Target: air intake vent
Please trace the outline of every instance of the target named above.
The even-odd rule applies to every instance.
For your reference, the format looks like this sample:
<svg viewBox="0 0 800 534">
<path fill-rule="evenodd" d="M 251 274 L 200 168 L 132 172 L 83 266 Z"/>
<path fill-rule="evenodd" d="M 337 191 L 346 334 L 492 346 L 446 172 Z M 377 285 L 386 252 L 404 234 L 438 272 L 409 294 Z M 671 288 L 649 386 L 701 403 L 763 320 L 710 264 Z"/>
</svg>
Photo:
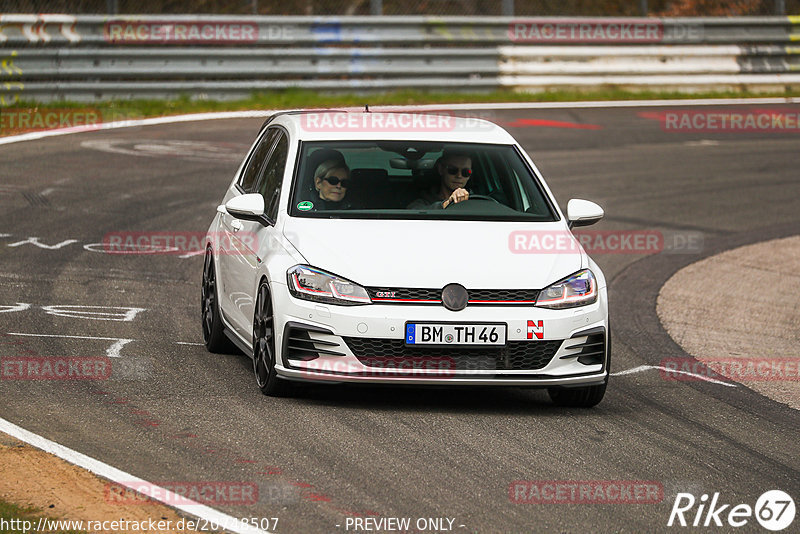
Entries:
<svg viewBox="0 0 800 534">
<path fill-rule="evenodd" d="M 565 342 L 564 349 L 580 349 L 580 352 L 562 356 L 559 359 L 577 358 L 577 361 L 585 365 L 592 365 L 603 364 L 605 359 L 605 328 L 599 327 L 577 333 L 569 340 Z M 583 341 L 576 343 L 572 340 L 585 337 Z"/>
<path fill-rule="evenodd" d="M 402 339 L 391 339 L 344 337 L 345 342 L 359 361 L 366 366 L 383 366 L 388 365 L 401 366 L 405 360 L 430 360 L 437 363 L 444 361 L 451 363 L 453 370 L 464 371 L 487 370 L 517 370 L 530 371 L 542 369 L 547 366 L 562 344 L 562 340 L 548 341 L 509 341 L 505 348 L 458 348 L 414 346 L 407 346 Z"/>
<path fill-rule="evenodd" d="M 344 356 L 344 353 L 334 350 L 341 345 L 333 341 L 316 339 L 312 339 L 310 332 L 315 332 L 312 330 L 290 324 L 287 327 L 284 342 L 284 354 L 287 359 L 305 361 L 313 360 L 323 355 Z"/>
</svg>

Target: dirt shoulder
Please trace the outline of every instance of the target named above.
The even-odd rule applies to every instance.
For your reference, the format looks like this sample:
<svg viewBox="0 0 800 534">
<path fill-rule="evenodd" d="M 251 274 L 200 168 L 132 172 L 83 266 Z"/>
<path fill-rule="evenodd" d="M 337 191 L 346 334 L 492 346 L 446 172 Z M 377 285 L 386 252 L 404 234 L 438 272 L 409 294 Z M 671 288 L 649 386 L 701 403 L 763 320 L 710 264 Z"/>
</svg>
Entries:
<svg viewBox="0 0 800 534">
<path fill-rule="evenodd" d="M 658 316 L 670 336 L 688 353 L 722 376 L 742 384 L 781 403 L 800 410 L 800 334 L 797 327 L 800 322 L 800 303 L 794 290 L 800 283 L 800 235 L 741 247 L 696 262 L 675 273 L 660 290 L 657 305 Z"/>
<path fill-rule="evenodd" d="M 89 472 L 0 432 L 0 499 L 17 505 L 34 507 L 43 511 L 41 515 L 52 518 L 84 521 L 83 528 L 77 529 L 92 532 L 184 533 L 197 531 L 176 528 L 181 520 L 186 524 L 186 520 L 172 509 L 159 503 L 140 501 L 134 504 L 121 504 L 109 495 L 109 482 Z M 149 529 L 151 519 L 155 524 L 159 521 L 170 521 L 171 529 Z M 141 528 L 134 529 L 112 528 L 126 525 L 122 523 L 113 526 L 112 521 L 136 522 Z M 106 522 L 107 529 L 88 528 L 91 522 Z"/>
</svg>

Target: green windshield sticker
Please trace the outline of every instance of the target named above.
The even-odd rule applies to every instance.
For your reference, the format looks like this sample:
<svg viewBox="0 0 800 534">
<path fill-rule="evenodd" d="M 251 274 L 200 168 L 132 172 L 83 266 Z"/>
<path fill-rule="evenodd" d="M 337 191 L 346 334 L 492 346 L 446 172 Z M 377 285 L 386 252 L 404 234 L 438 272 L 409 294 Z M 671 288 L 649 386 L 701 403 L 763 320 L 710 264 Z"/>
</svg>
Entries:
<svg viewBox="0 0 800 534">
<path fill-rule="evenodd" d="M 313 203 L 309 201 L 303 201 L 297 204 L 297 209 L 301 211 L 308 211 L 312 209 L 313 207 Z"/>
</svg>

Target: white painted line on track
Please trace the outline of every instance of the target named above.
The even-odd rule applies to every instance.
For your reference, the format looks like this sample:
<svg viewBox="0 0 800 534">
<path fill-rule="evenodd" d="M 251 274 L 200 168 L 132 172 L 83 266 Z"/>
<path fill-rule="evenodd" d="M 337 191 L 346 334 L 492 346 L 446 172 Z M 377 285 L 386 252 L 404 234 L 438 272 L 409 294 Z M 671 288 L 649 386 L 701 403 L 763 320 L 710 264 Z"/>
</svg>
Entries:
<svg viewBox="0 0 800 534">
<path fill-rule="evenodd" d="M 102 340 L 115 342 L 106 350 L 106 355 L 110 357 L 121 358 L 120 350 L 128 343 L 135 341 L 134 339 L 118 338 L 104 337 L 84 336 L 53 334 L 23 333 L 13 332 L 8 332 L 9 335 L 25 336 L 30 337 L 48 337 L 76 339 Z"/>
<path fill-rule="evenodd" d="M 29 244 L 36 246 L 43 249 L 52 250 L 56 250 L 60 249 L 65 246 L 69 245 L 73 243 L 77 243 L 78 241 L 74 239 L 68 239 L 54 245 L 48 245 L 40 242 L 38 237 L 29 237 L 25 240 L 12 243 L 5 245 L 11 247 L 17 247 L 22 245 Z"/>
<path fill-rule="evenodd" d="M 191 342 L 182 342 L 178 342 L 175 343 L 181 345 L 200 346 L 204 346 L 204 344 L 203 343 Z"/>
<path fill-rule="evenodd" d="M 800 98 L 790 97 L 767 97 L 761 98 L 678 99 L 603 101 L 544 102 L 531 102 L 436 104 L 397 106 L 374 106 L 371 111 L 456 110 L 468 110 L 553 109 L 658 107 L 671 106 L 692 106 L 790 104 L 800 103 Z M 13 136 L 0 137 L 0 145 L 40 139 L 77 133 L 124 128 L 208 120 L 247 118 L 264 118 L 280 110 L 255 110 L 253 111 L 215 112 L 190 114 L 121 121 L 27 133 Z M 363 110 L 359 107 L 335 107 L 331 108 L 350 111 Z"/>
<path fill-rule="evenodd" d="M 42 308 L 47 314 L 61 317 L 108 321 L 132 322 L 138 314 L 148 310 L 144 308 L 115 306 L 63 305 L 42 306 Z M 88 311 L 91 310 L 113 310 L 112 312 L 104 311 Z"/>
<path fill-rule="evenodd" d="M 177 495 L 166 489 L 157 486 L 102 462 L 28 431 L 10 422 L 0 418 L 0 431 L 10 435 L 17 439 L 62 459 L 110 481 L 134 490 L 138 487 L 144 486 L 151 490 L 148 496 L 152 499 L 192 516 L 220 526 L 221 529 L 238 534 L 269 534 L 268 532 L 244 523 L 233 517 L 206 506 Z M 189 501 L 189 504 L 174 504 L 179 500 L 183 502 Z"/>
<path fill-rule="evenodd" d="M 737 387 L 736 385 L 693 373 L 674 369 L 669 369 L 663 366 L 651 365 L 642 365 L 637 367 L 609 374 L 612 376 L 623 376 L 637 373 L 649 370 L 662 370 L 671 373 L 686 375 L 691 376 L 700 380 L 721 385 L 728 387 Z"/>
<path fill-rule="evenodd" d="M 108 357 L 117 357 L 117 358 L 121 357 L 120 353 L 123 347 L 128 343 L 132 342 L 132 339 L 119 339 L 107 349 L 106 353 Z"/>
<path fill-rule="evenodd" d="M 31 308 L 31 304 L 27 303 L 16 303 L 16 305 L 0 305 L 0 313 L 12 312 L 23 311 Z"/>
</svg>

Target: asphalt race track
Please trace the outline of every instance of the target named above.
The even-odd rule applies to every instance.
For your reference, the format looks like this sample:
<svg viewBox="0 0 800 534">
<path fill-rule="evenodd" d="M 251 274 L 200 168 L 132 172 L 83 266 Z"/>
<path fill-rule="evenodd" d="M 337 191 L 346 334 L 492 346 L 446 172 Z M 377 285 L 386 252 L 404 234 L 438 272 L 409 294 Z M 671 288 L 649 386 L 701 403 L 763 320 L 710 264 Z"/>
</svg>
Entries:
<svg viewBox="0 0 800 534">
<path fill-rule="evenodd" d="M 778 489 L 800 498 L 800 419 L 796 411 L 746 389 L 702 381 L 671 381 L 652 369 L 612 377 L 604 402 L 592 410 L 554 408 L 543 391 L 482 388 L 463 390 L 409 388 L 303 387 L 290 399 L 264 398 L 255 387 L 250 360 L 241 354 L 213 355 L 201 346 L 199 298 L 203 257 L 173 254 L 113 255 L 101 253 L 104 237 L 115 232 L 205 232 L 219 199 L 263 120 L 241 119 L 171 124 L 78 134 L 0 146 L 0 356 L 113 356 L 113 375 L 104 381 L 0 381 L 0 417 L 148 481 L 234 481 L 259 485 L 259 502 L 242 504 L 221 501 L 213 506 L 235 517 L 278 517 L 280 533 L 354 532 L 346 518 L 446 518 L 455 532 L 602 532 L 731 531 L 731 527 L 667 528 L 676 493 L 719 494 L 720 503 L 753 505 L 764 491 Z M 675 271 L 699 259 L 744 244 L 800 233 L 798 131 L 666 132 L 655 115 L 665 108 L 643 108 L 486 111 L 483 115 L 506 125 L 538 164 L 563 207 L 573 197 L 591 199 L 604 207 L 607 216 L 597 230 L 652 230 L 661 232 L 678 249 L 656 254 L 594 254 L 609 279 L 614 373 L 687 355 L 665 334 L 654 310 L 659 289 Z M 656 502 L 513 503 L 513 482 L 518 481 L 645 481 L 664 490 Z M 752 518 L 739 532 L 767 532 Z M 695 236 L 693 249 L 681 250 L 685 236 Z M 766 106 L 798 114 L 800 106 Z M 796 288 L 788 288 L 786 297 L 796 299 Z M 764 106 L 718 108 L 762 110 Z"/>
</svg>

